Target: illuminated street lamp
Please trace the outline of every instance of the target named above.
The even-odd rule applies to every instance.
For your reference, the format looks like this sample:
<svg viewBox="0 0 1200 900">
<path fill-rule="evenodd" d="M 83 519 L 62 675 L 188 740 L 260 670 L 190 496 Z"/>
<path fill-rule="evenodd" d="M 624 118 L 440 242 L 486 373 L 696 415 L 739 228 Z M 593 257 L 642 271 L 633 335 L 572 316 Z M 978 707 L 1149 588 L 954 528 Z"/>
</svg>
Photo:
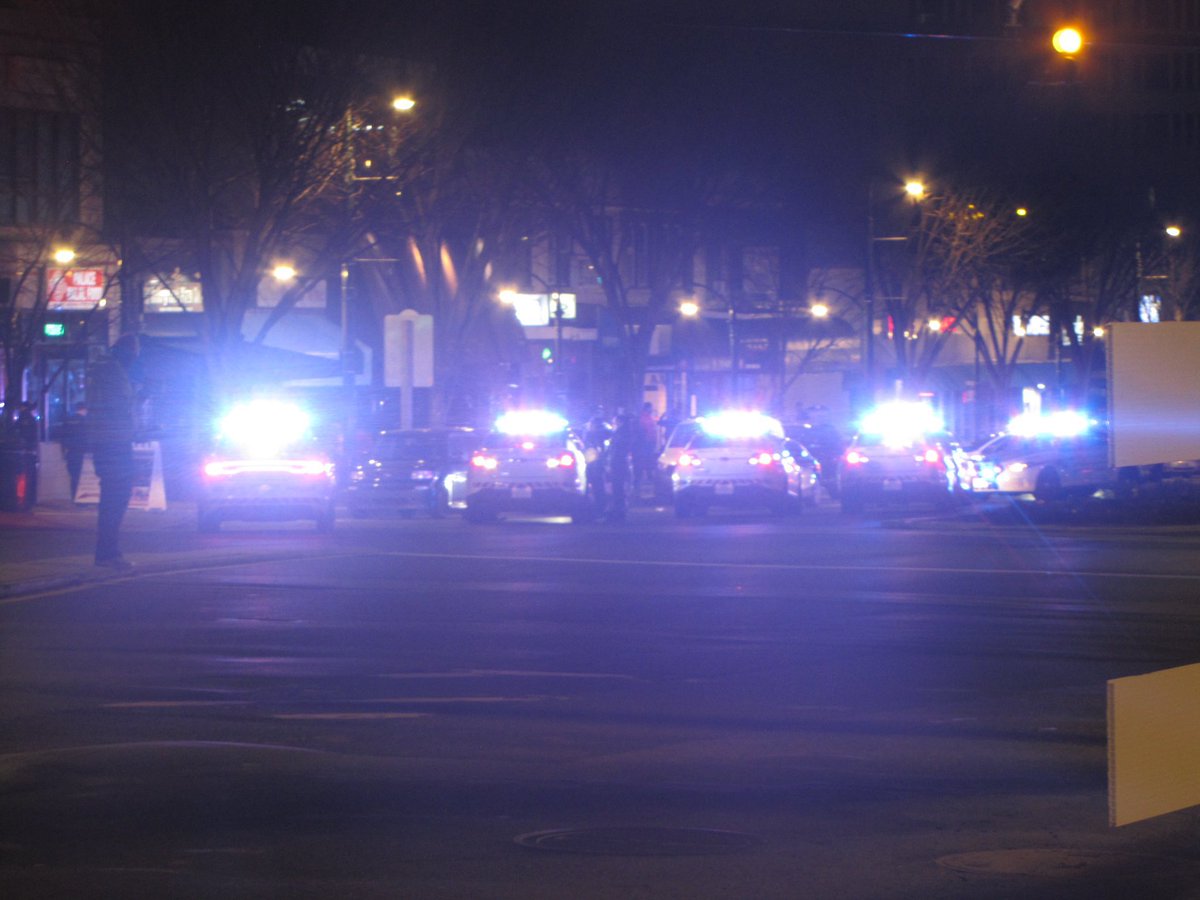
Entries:
<svg viewBox="0 0 1200 900">
<path fill-rule="evenodd" d="M 909 179 L 904 186 L 904 191 L 912 200 L 917 201 L 924 198 L 926 191 L 926 187 L 924 183 L 917 179 Z"/>
<path fill-rule="evenodd" d="M 1061 55 L 1067 58 L 1072 58 L 1082 50 L 1084 41 L 1082 32 L 1074 26 L 1067 26 L 1059 29 L 1052 36 L 1051 43 L 1054 50 Z"/>
<path fill-rule="evenodd" d="M 1172 224 L 1167 226 L 1164 230 L 1165 235 L 1171 238 L 1179 238 L 1182 234 L 1182 229 L 1177 225 Z"/>
<path fill-rule="evenodd" d="M 678 311 L 680 315 L 686 318 L 694 318 L 699 316 L 701 310 L 700 305 L 697 301 L 689 299 L 683 301 L 679 304 Z"/>
<path fill-rule="evenodd" d="M 59 247 L 54 250 L 52 254 L 52 259 L 57 263 L 61 265 L 67 265 L 74 261 L 77 255 L 74 249 L 66 247 Z"/>
<path fill-rule="evenodd" d="M 830 314 L 830 308 L 824 303 L 817 302 L 810 306 L 810 315 L 815 319 L 826 319 Z"/>
<path fill-rule="evenodd" d="M 410 95 L 397 95 L 392 102 L 392 108 L 399 112 L 407 112 L 411 111 L 415 108 L 416 102 Z"/>
<path fill-rule="evenodd" d="M 285 263 L 279 263 L 274 266 L 271 272 L 272 276 L 277 282 L 286 283 L 293 281 L 297 276 L 297 271 L 291 264 Z"/>
</svg>

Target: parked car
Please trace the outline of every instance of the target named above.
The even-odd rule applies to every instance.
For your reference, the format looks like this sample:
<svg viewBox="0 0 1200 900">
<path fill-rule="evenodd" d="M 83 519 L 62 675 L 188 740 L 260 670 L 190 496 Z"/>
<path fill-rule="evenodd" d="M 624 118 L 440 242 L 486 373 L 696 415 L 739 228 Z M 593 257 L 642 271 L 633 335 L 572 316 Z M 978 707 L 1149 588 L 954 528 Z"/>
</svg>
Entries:
<svg viewBox="0 0 1200 900">
<path fill-rule="evenodd" d="M 861 512 L 867 505 L 900 506 L 927 504 L 941 507 L 950 505 L 956 497 L 958 482 L 955 454 L 958 448 L 937 417 L 921 404 L 889 404 L 864 417 L 862 427 L 841 457 L 838 476 L 840 498 L 843 512 Z"/>
<path fill-rule="evenodd" d="M 804 450 L 784 437 L 782 425 L 774 418 L 756 413 L 738 411 L 699 418 L 699 429 L 679 455 L 672 477 L 674 507 L 676 515 L 682 518 L 704 514 L 710 506 L 745 508 L 763 507 L 780 515 L 798 511 L 811 493 L 815 492 L 816 463 Z M 804 454 L 801 458 L 793 457 L 793 451 Z"/>
<path fill-rule="evenodd" d="M 960 483 L 975 495 L 1008 495 L 1050 503 L 1072 496 L 1088 496 L 1103 491 L 1121 495 L 1134 492 L 1141 480 L 1141 472 L 1137 467 L 1117 468 L 1110 467 L 1106 432 L 1084 421 L 1073 427 L 1065 427 L 1061 418 L 1058 426 L 1037 427 L 1029 423 L 994 437 L 973 451 L 962 455 Z"/>
<path fill-rule="evenodd" d="M 802 445 L 819 464 L 822 478 L 822 485 L 833 499 L 837 499 L 838 489 L 836 474 L 840 459 L 846 448 L 847 442 L 833 425 L 825 423 L 805 422 L 794 424 L 785 424 L 784 428 L 786 436 Z"/>
<path fill-rule="evenodd" d="M 197 508 L 199 531 L 216 532 L 224 520 L 265 520 L 276 521 L 313 518 L 319 531 L 332 531 L 335 521 L 335 491 L 334 464 L 315 431 L 312 417 L 304 408 L 285 400 L 261 398 L 233 407 L 218 421 L 212 447 L 203 464 Z"/>
<path fill-rule="evenodd" d="M 669 502 L 672 497 L 672 477 L 680 456 L 694 437 L 702 430 L 700 420 L 690 417 L 676 424 L 667 437 L 665 444 L 657 459 L 655 477 L 655 496 L 658 501 Z"/>
<path fill-rule="evenodd" d="M 500 417 L 492 431 L 484 435 L 468 466 L 465 518 L 474 523 L 492 521 L 505 514 L 548 515 L 568 515 L 577 523 L 593 520 L 595 508 L 587 494 L 585 449 L 581 440 L 561 416 L 542 410 L 523 410 L 508 413 Z"/>
<path fill-rule="evenodd" d="M 449 510 L 462 510 L 465 506 L 469 460 L 480 438 L 472 428 L 453 427 L 436 429 L 400 430 L 384 430 L 375 435 L 368 449 L 352 463 L 345 492 L 345 502 L 351 515 L 361 517 L 372 513 L 423 512 L 435 517 L 444 516 Z"/>
</svg>

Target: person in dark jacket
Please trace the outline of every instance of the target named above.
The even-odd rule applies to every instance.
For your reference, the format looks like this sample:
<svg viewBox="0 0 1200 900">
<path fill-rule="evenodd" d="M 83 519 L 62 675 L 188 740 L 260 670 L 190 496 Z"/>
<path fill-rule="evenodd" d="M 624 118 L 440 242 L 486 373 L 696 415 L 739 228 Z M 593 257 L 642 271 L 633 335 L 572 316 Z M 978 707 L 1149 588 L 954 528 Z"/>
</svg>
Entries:
<svg viewBox="0 0 1200 900">
<path fill-rule="evenodd" d="M 132 567 L 119 550 L 119 531 L 133 492 L 134 478 L 133 444 L 135 440 L 137 401 L 130 373 L 140 349 L 137 334 L 124 334 L 114 343 L 108 356 L 100 360 L 89 370 L 87 384 L 88 438 L 100 487 L 95 565 L 126 570 Z"/>
<path fill-rule="evenodd" d="M 635 419 L 627 413 L 620 413 L 616 419 L 616 426 L 609 441 L 608 458 L 608 469 L 610 492 L 610 504 L 608 517 L 610 521 L 624 521 L 626 516 L 628 487 L 631 474 L 631 462 L 636 449 L 638 440 L 637 425 Z"/>
<path fill-rule="evenodd" d="M 87 450 L 87 405 L 79 404 L 63 424 L 60 434 L 61 448 L 69 476 L 71 497 L 72 501 L 76 497 Z"/>
<path fill-rule="evenodd" d="M 602 413 L 598 412 L 589 421 L 583 435 L 585 449 L 587 490 L 597 516 L 603 516 L 607 506 L 605 469 L 607 464 L 607 453 L 609 440 L 612 434 L 612 429 L 604 419 Z"/>
</svg>

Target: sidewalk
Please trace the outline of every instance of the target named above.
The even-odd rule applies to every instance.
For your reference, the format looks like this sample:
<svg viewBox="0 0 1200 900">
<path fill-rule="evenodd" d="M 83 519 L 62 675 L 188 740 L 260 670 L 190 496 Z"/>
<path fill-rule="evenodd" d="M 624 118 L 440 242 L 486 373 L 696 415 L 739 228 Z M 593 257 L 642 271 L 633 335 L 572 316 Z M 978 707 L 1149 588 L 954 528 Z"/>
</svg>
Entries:
<svg viewBox="0 0 1200 900">
<path fill-rule="evenodd" d="M 51 501 L 24 512 L 0 512 L 0 602 L 32 594 L 68 588 L 82 584 L 116 580 L 138 575 L 181 569 L 279 558 L 282 553 L 254 545 L 241 549 L 223 542 L 217 547 L 197 536 L 195 503 L 179 502 L 162 511 L 129 510 L 122 527 L 123 550 L 135 567 L 132 571 L 117 571 L 95 566 L 93 553 L 96 507 L 75 505 L 67 501 Z M 164 543 L 162 537 L 174 531 L 182 540 Z"/>
</svg>

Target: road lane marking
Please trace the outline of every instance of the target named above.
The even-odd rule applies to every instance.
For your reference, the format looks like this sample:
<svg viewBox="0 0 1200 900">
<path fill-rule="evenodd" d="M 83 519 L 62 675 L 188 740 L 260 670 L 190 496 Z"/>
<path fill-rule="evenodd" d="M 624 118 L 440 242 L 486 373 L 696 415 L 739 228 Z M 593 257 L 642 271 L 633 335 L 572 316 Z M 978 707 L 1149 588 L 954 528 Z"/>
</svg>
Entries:
<svg viewBox="0 0 1200 900">
<path fill-rule="evenodd" d="M 442 679 L 456 679 L 476 677 L 556 678 L 583 679 L 636 680 L 634 676 L 625 674 L 551 671 L 474 669 L 452 672 L 428 672 L 384 673 L 377 677 L 401 680 Z"/>
<path fill-rule="evenodd" d="M 376 720 L 399 719 L 413 719 L 430 717 L 430 713 L 408 712 L 331 712 L 329 713 L 289 713 L 273 714 L 270 718 L 282 720 Z"/>
<path fill-rule="evenodd" d="M 1200 573 L 1139 573 L 1073 570 L 930 567 L 898 565 L 879 566 L 778 563 L 750 563 L 674 560 L 653 560 L 520 556 L 505 556 L 397 551 L 388 551 L 373 555 L 417 559 L 433 559 L 478 562 L 519 563 L 541 563 L 575 565 L 628 566 L 756 571 L 831 572 L 886 574 L 891 573 L 965 575 L 998 575 L 1028 577 L 1077 577 L 1129 579 L 1200 581 Z"/>
<path fill-rule="evenodd" d="M 209 701 L 198 700 L 194 701 L 139 701 L 117 702 L 101 704 L 101 708 L 114 709 L 133 709 L 142 708 L 153 709 L 195 707 L 240 706 L 251 705 L 251 701 L 225 700 L 215 700 Z"/>
</svg>

